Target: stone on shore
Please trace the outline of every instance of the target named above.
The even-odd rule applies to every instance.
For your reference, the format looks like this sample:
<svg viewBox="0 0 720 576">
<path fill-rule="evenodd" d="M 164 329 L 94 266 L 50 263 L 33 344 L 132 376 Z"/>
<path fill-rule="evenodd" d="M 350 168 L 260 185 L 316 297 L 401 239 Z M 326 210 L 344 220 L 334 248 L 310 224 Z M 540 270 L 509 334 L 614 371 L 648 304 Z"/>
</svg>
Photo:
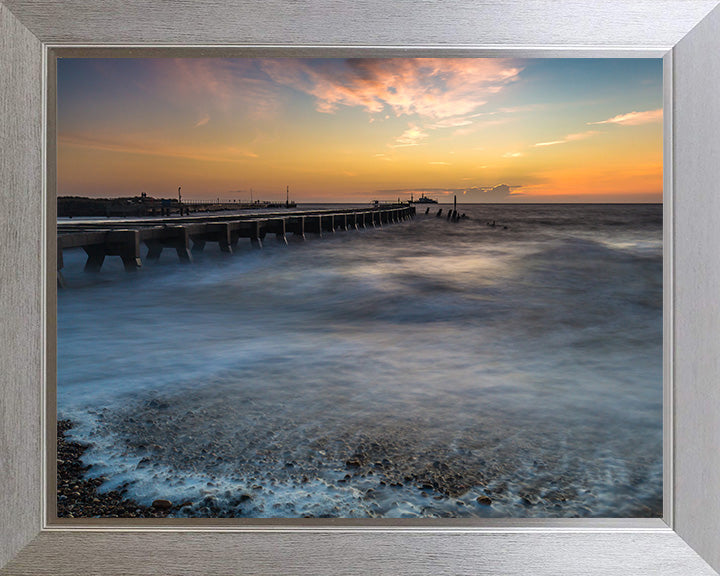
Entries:
<svg viewBox="0 0 720 576">
<path fill-rule="evenodd" d="M 161 510 L 168 510 L 173 507 L 172 506 L 172 502 L 166 499 L 157 499 L 152 502 L 152 507 Z"/>
</svg>

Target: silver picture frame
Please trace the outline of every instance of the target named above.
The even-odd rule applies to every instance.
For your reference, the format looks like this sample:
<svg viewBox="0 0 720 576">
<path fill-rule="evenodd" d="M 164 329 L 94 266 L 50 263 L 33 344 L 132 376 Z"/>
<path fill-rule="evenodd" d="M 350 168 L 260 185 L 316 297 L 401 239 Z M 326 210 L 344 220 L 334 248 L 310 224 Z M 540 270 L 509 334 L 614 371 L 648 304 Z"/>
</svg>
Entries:
<svg viewBox="0 0 720 576">
<path fill-rule="evenodd" d="M 720 321 L 720 261 L 715 248 L 720 245 L 720 196 L 714 192 L 720 177 L 720 104 L 715 96 L 720 88 L 720 11 L 717 0 L 572 1 L 568 2 L 505 0 L 433 2 L 371 2 L 207 0 L 202 2 L 119 0 L 40 2 L 29 0 L 0 0 L 0 367 L 0 574 L 425 574 L 557 574 L 710 575 L 720 568 L 720 391 L 720 340 L 716 334 Z M 664 519 L 568 520 L 469 522 L 258 522 L 241 524 L 218 521 L 134 524 L 105 522 L 61 523 L 54 519 L 52 426 L 55 363 L 54 318 L 54 133 L 52 60 L 57 54 L 113 49 L 140 54 L 145 50 L 187 51 L 195 55 L 223 49 L 266 55 L 387 56 L 414 55 L 576 57 L 663 57 L 665 70 L 664 225 Z"/>
</svg>

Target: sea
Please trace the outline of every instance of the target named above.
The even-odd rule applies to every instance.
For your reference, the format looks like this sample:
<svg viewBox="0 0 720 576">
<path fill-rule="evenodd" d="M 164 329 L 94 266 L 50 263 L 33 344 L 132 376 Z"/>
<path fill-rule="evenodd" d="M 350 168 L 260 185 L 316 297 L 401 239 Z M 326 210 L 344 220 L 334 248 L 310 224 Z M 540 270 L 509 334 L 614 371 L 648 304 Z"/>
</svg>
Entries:
<svg viewBox="0 0 720 576">
<path fill-rule="evenodd" d="M 445 219 L 449 205 L 417 205 L 416 219 L 373 228 L 288 238 L 288 246 L 268 236 L 261 251 L 242 242 L 231 256 L 209 243 L 192 265 L 182 265 L 173 250 L 165 249 L 159 262 L 125 274 L 118 257 L 108 257 L 100 274 L 83 274 L 84 252 L 66 250 L 64 272 L 68 287 L 57 294 L 57 418 L 73 420 L 70 439 L 90 445 L 83 457 L 88 477 L 105 477 L 101 490 L 118 490 L 145 506 L 162 497 L 178 505 L 173 516 L 261 518 L 662 517 L 662 205 L 459 204 L 460 222 Z"/>
</svg>

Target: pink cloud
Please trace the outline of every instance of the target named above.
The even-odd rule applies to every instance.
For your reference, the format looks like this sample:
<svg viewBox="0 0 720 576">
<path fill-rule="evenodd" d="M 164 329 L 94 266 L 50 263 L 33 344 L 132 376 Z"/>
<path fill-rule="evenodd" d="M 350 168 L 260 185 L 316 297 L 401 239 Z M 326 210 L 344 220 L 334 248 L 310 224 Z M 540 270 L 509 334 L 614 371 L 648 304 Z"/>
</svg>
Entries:
<svg viewBox="0 0 720 576">
<path fill-rule="evenodd" d="M 662 121 L 663 115 L 662 109 L 658 109 L 654 110 L 651 110 L 639 112 L 635 111 L 617 115 L 607 120 L 595 122 L 588 122 L 587 125 L 610 124 L 628 125 L 631 126 L 638 125 Z"/>
<path fill-rule="evenodd" d="M 336 60 L 323 65 L 315 62 L 311 65 L 306 61 L 271 59 L 262 61 L 261 67 L 276 82 L 291 86 L 315 97 L 317 111 L 333 114 L 341 106 L 360 107 L 372 114 L 391 111 L 396 117 L 415 114 L 435 121 L 457 116 L 468 115 L 484 104 L 488 95 L 496 93 L 516 79 L 521 69 L 514 61 L 506 59 L 391 58 L 387 59 L 349 59 L 341 67 Z"/>
</svg>

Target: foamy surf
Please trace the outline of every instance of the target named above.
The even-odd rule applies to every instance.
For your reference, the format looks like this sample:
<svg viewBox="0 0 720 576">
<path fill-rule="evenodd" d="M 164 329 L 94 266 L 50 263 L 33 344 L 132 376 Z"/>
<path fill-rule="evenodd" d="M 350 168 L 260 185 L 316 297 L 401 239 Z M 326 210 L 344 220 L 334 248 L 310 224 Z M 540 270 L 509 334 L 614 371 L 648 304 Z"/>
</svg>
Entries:
<svg viewBox="0 0 720 576">
<path fill-rule="evenodd" d="M 107 477 L 103 489 L 120 489 L 140 503 L 166 498 L 178 506 L 173 515 L 224 517 L 429 517 L 660 516 L 662 493 L 661 206 L 474 206 L 462 208 L 471 218 L 455 225 L 432 216 L 378 230 L 347 233 L 225 258 L 211 253 L 189 268 L 167 260 L 131 279 L 109 265 L 96 281 L 72 275 L 73 254 L 66 255 L 66 277 L 77 286 L 58 295 L 58 415 L 76 421 L 71 437 L 92 444 L 84 456 L 90 475 Z M 493 219 L 509 229 L 486 226 Z"/>
</svg>

